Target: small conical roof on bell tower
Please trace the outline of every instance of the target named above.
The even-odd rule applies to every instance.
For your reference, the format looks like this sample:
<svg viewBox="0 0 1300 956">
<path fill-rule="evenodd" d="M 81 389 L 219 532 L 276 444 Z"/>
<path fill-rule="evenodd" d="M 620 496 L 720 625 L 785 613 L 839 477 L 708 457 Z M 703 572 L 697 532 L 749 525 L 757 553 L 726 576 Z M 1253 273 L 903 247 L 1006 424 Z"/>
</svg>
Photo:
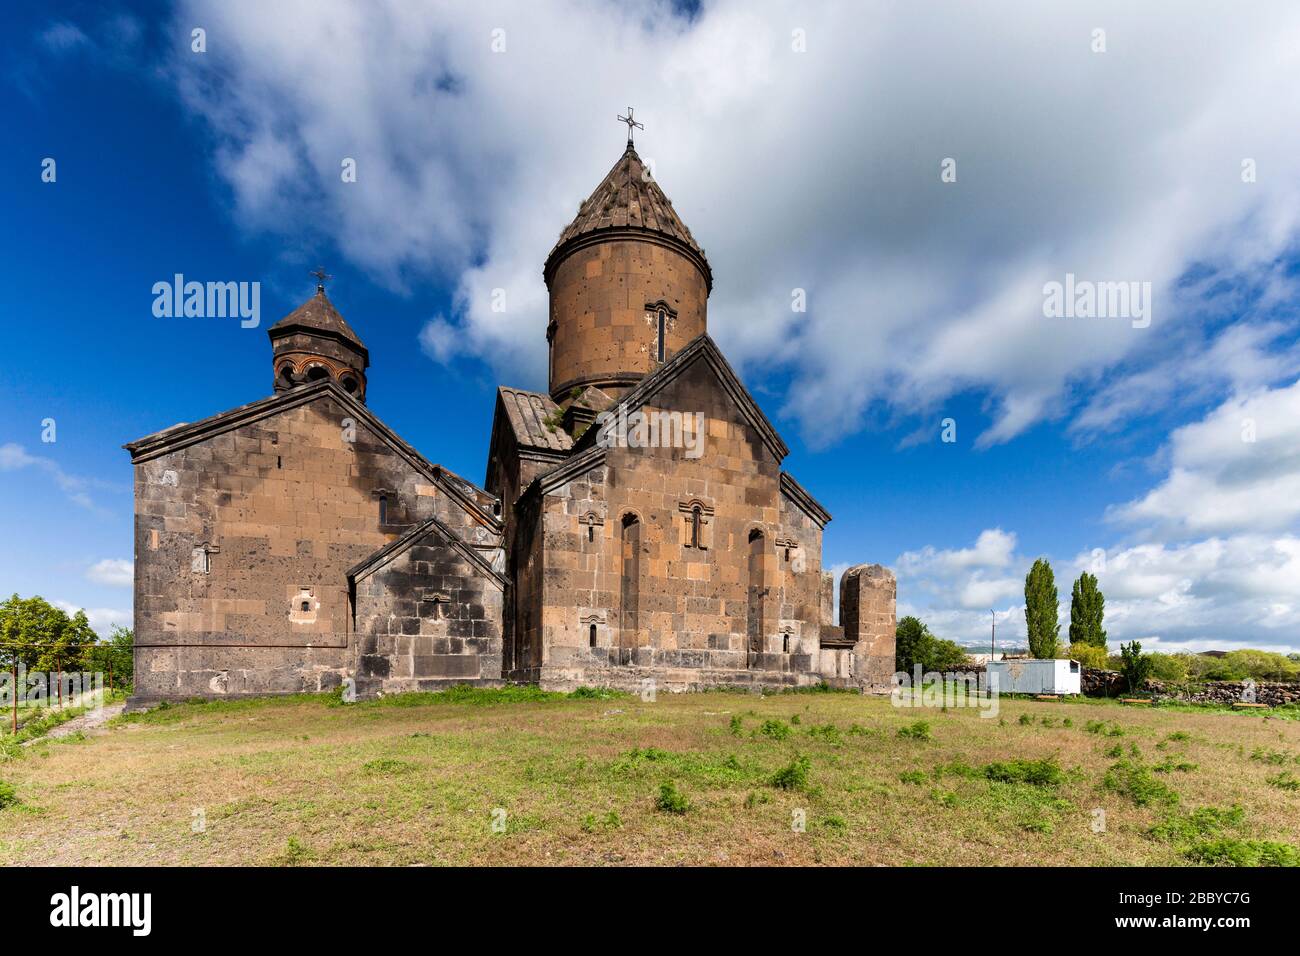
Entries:
<svg viewBox="0 0 1300 956">
<path fill-rule="evenodd" d="M 294 331 L 302 331 L 332 337 L 351 345 L 364 355 L 368 352 L 356 332 L 351 328 L 326 295 L 322 285 L 318 285 L 316 294 L 269 328 L 268 333 L 273 340 Z"/>
</svg>

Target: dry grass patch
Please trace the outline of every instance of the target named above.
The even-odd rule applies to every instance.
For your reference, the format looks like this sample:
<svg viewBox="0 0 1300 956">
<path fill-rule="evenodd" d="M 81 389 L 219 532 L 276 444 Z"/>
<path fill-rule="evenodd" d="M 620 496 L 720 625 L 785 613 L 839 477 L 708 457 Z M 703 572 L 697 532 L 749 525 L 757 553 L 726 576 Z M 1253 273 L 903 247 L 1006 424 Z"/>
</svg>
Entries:
<svg viewBox="0 0 1300 956">
<path fill-rule="evenodd" d="M 501 694 L 473 691 L 342 705 L 321 696 L 184 705 L 117 722 L 80 740 L 41 742 L 0 765 L 0 779 L 17 802 L 0 810 L 0 864 L 712 864 L 1170 864 L 1286 861 L 1285 847 L 1300 846 L 1300 795 L 1277 783 L 1287 756 L 1300 752 L 1300 724 L 1243 714 L 1135 709 L 1090 702 L 1003 701 L 999 718 L 981 718 L 977 709 L 893 708 L 887 699 L 844 694 L 758 695 L 723 693 L 659 697 L 656 702 L 592 693 L 576 699 L 520 687 Z M 1177 802 L 1133 799 L 1133 782 L 1139 791 L 1151 780 L 1177 796 Z M 1239 808 L 1227 823 L 1201 826 L 1197 808 Z"/>
</svg>

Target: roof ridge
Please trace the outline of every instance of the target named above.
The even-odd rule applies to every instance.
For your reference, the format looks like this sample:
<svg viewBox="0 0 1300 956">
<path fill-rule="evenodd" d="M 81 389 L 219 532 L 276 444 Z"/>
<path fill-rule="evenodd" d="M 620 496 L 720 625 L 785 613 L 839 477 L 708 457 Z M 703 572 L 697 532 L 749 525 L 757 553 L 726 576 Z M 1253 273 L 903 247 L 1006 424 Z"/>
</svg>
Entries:
<svg viewBox="0 0 1300 956">
<path fill-rule="evenodd" d="M 480 506 L 454 483 L 458 482 L 486 495 L 486 491 L 452 470 L 431 462 L 396 433 L 371 410 L 330 378 L 319 382 L 294 388 L 217 414 L 193 423 L 172 426 L 123 445 L 130 454 L 133 464 L 144 462 L 260 419 L 274 413 L 313 401 L 326 393 L 343 404 L 352 414 L 365 421 L 375 434 L 416 470 L 438 484 L 443 491 L 498 533 L 503 527 L 501 519 Z"/>
<path fill-rule="evenodd" d="M 435 516 L 430 516 L 412 527 L 392 541 L 378 549 L 347 570 L 345 577 L 352 583 L 374 572 L 411 546 L 430 531 L 436 530 L 459 553 L 473 563 L 496 584 L 504 589 L 507 582 L 476 549 L 467 544 L 448 526 Z"/>
<path fill-rule="evenodd" d="M 679 376 L 691 362 L 702 355 L 718 375 L 725 389 L 748 419 L 779 463 L 789 454 L 789 448 L 706 331 L 693 339 L 664 364 L 643 379 L 608 409 L 609 414 L 617 415 L 619 409 L 645 405 L 651 396 Z M 592 446 L 596 438 L 597 429 L 588 429 L 574 446 L 575 454 Z"/>
</svg>

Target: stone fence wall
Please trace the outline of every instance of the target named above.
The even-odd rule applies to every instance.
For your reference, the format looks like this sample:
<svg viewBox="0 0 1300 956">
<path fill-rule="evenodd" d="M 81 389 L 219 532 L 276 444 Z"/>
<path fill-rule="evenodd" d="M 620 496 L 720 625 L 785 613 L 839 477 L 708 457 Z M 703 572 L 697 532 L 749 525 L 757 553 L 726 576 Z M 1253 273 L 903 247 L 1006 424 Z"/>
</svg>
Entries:
<svg viewBox="0 0 1300 956">
<path fill-rule="evenodd" d="M 1178 683 L 1149 680 L 1144 683 L 1141 693 L 1158 700 L 1165 699 L 1196 703 L 1211 703 L 1229 705 L 1237 702 L 1248 701 L 1273 706 L 1300 703 L 1300 682 L 1257 682 L 1227 681 L 1192 683 Z M 1115 697 L 1128 693 L 1127 683 L 1121 673 L 1114 671 L 1083 668 L 1081 685 L 1084 695 Z"/>
</svg>

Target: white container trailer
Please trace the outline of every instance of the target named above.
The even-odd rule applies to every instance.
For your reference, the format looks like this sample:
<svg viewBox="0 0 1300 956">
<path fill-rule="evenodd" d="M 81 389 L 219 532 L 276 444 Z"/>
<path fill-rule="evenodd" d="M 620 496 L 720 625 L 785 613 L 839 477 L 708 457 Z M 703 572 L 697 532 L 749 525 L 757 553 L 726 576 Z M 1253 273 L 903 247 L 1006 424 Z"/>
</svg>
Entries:
<svg viewBox="0 0 1300 956">
<path fill-rule="evenodd" d="M 1022 659 L 987 663 L 985 673 L 985 688 L 995 687 L 999 693 L 1073 695 L 1081 694 L 1081 667 L 1078 661 L 1066 659 Z"/>
</svg>

